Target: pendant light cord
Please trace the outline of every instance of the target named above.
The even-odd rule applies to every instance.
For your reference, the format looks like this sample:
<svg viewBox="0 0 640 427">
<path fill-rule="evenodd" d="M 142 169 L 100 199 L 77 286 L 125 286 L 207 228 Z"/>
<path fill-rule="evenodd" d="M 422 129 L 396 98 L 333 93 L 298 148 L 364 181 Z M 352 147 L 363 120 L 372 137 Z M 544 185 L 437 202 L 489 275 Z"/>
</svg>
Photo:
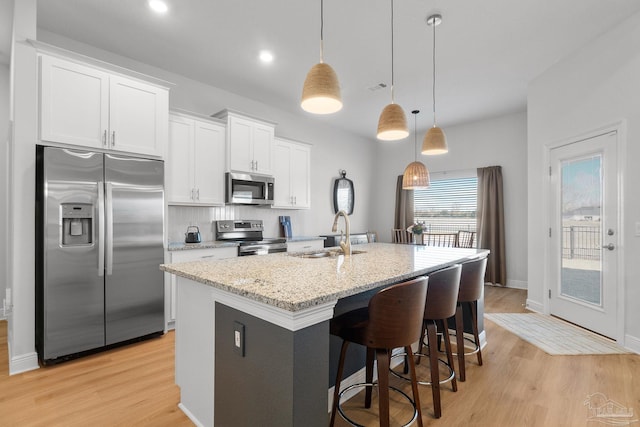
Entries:
<svg viewBox="0 0 640 427">
<path fill-rule="evenodd" d="M 322 0 L 321 1 L 321 16 L 320 37 L 320 63 L 324 63 L 323 56 L 323 39 L 324 19 L 324 14 L 323 5 L 324 1 Z"/>
<path fill-rule="evenodd" d="M 417 161 L 417 115 L 419 112 L 419 110 L 413 110 L 412 112 L 414 115 L 414 161 L 418 162 Z"/>
<path fill-rule="evenodd" d="M 433 109 L 434 123 L 433 127 L 436 127 L 436 96 L 435 92 L 436 82 L 436 62 L 435 64 L 436 58 L 436 21 L 434 17 L 433 26 L 433 49 L 432 53 L 433 73 L 433 83 L 432 87 L 433 101 Z"/>
<path fill-rule="evenodd" d="M 394 90 L 394 24 L 394 2 L 395 1 L 391 0 L 391 98 L 392 104 L 395 103 Z"/>
</svg>

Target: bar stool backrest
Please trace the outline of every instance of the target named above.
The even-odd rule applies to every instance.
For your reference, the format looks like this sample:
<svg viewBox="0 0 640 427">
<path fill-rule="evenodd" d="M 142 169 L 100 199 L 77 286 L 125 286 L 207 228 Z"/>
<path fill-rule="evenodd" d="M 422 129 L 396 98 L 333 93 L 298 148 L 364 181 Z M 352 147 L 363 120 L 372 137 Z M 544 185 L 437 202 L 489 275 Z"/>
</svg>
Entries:
<svg viewBox="0 0 640 427">
<path fill-rule="evenodd" d="M 458 301 L 463 302 L 470 302 L 479 300 L 482 295 L 484 284 L 484 279 L 487 262 L 487 257 L 484 258 L 463 263 L 461 274 Z"/>
<path fill-rule="evenodd" d="M 375 294 L 369 302 L 369 319 L 366 336 L 366 346 L 374 348 L 388 348 L 403 347 L 419 340 L 421 333 L 421 327 L 427 291 L 428 277 L 420 277 L 415 279 L 391 286 Z"/>
<path fill-rule="evenodd" d="M 429 286 L 427 292 L 424 319 L 429 320 L 434 320 L 447 319 L 455 315 L 459 290 L 461 273 L 461 264 L 456 265 L 434 272 L 429 275 Z"/>
</svg>

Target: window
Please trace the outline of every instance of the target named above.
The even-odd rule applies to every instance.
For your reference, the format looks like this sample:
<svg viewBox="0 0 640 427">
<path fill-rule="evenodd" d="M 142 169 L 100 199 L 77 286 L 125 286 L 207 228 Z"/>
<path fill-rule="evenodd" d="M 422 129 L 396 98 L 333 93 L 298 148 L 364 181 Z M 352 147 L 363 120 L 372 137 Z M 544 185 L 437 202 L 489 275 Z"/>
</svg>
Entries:
<svg viewBox="0 0 640 427">
<path fill-rule="evenodd" d="M 453 233 L 463 230 L 476 232 L 477 196 L 477 178 L 475 170 L 452 173 L 445 172 L 432 174 L 429 188 L 422 190 L 414 190 L 414 222 L 424 222 L 426 233 Z"/>
</svg>

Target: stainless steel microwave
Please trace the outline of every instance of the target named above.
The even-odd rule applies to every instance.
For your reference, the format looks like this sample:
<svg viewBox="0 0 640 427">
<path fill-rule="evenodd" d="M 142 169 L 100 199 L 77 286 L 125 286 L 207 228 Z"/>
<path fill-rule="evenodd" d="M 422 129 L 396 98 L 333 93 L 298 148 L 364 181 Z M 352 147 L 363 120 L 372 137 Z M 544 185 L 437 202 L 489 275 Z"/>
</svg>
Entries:
<svg viewBox="0 0 640 427">
<path fill-rule="evenodd" d="M 226 203 L 231 204 L 264 205 L 272 205 L 274 200 L 274 178 L 270 176 L 256 175 L 240 173 L 226 172 L 225 177 L 226 184 L 225 197 Z"/>
</svg>

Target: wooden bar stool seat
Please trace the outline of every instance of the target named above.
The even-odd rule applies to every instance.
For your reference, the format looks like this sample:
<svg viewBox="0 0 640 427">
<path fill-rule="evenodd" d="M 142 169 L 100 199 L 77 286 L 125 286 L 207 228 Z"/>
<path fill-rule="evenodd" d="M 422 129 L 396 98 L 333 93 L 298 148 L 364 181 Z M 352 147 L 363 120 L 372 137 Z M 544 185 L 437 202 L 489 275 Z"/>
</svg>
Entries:
<svg viewBox="0 0 640 427">
<path fill-rule="evenodd" d="M 370 300 L 367 308 L 350 311 L 333 319 L 330 323 L 330 333 L 343 339 L 335 385 L 330 425 L 334 425 L 336 413 L 339 411 L 343 418 L 352 424 L 357 425 L 347 418 L 340 407 L 340 397 L 347 389 L 340 391 L 340 385 L 343 373 L 346 351 L 350 342 L 366 346 L 367 350 L 365 383 L 350 386 L 348 389 L 358 386 L 366 386 L 365 407 L 370 408 L 372 387 L 376 385 L 373 381 L 373 366 L 375 357 L 378 364 L 379 412 L 380 426 L 389 426 L 389 365 L 390 353 L 394 348 L 403 347 L 409 356 L 409 369 L 412 383 L 413 401 L 399 389 L 391 388 L 405 396 L 414 407 L 414 414 L 409 424 L 417 419 L 418 426 L 422 426 L 422 415 L 411 345 L 420 339 L 421 329 L 421 320 L 424 314 L 428 277 L 419 278 L 391 286 L 376 293 Z"/>
<path fill-rule="evenodd" d="M 440 388 L 441 382 L 451 381 L 453 391 L 457 391 L 457 385 L 455 376 L 453 358 L 450 340 L 446 325 L 446 320 L 455 315 L 461 274 L 461 265 L 455 265 L 429 274 L 429 286 L 427 292 L 425 308 L 422 324 L 422 331 L 418 353 L 418 364 L 420 357 L 428 357 L 430 362 L 430 381 L 419 381 L 420 384 L 429 384 L 432 390 L 435 418 L 441 418 L 441 407 Z M 438 351 L 438 328 L 441 329 L 447 356 L 446 364 L 449 368 L 451 375 L 442 381 L 440 379 Z M 426 332 L 428 353 L 423 353 L 425 332 Z"/>
<path fill-rule="evenodd" d="M 485 258 L 463 263 L 461 272 L 460 285 L 455 316 L 456 344 L 456 353 L 458 360 L 458 373 L 460 381 L 466 381 L 465 366 L 465 355 L 469 355 L 476 354 L 479 366 L 483 364 L 478 329 L 478 324 L 476 304 L 482 298 L 484 289 L 484 279 L 487 262 L 487 258 Z M 465 340 L 471 341 L 464 336 L 463 307 L 466 303 L 470 307 L 472 331 L 473 333 L 473 350 L 465 352 Z"/>
</svg>

